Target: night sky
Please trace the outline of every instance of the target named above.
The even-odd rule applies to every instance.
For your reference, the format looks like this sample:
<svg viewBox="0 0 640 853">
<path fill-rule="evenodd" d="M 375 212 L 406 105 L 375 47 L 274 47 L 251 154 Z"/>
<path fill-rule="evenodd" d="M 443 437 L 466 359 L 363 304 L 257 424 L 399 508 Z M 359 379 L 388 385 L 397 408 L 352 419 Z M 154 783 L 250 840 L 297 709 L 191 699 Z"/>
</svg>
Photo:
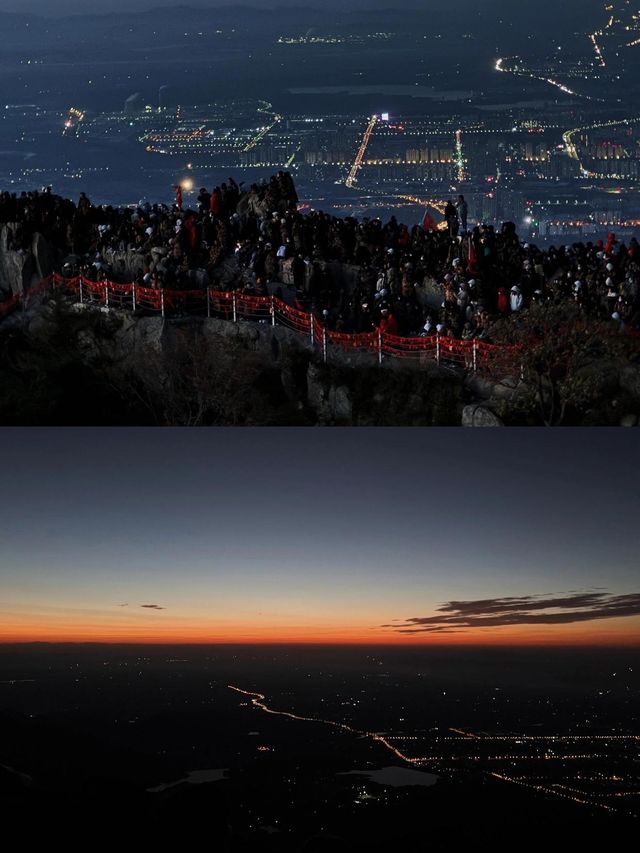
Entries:
<svg viewBox="0 0 640 853">
<path fill-rule="evenodd" d="M 549 433 L 542 430 L 203 430 L 3 430 L 0 640 L 257 641 L 439 643 L 559 642 L 563 643 L 640 642 L 640 600 L 637 472 L 640 452 L 634 431 L 583 430 Z"/>
<path fill-rule="evenodd" d="M 51 17 L 69 14 L 103 14 L 113 12 L 136 12 L 165 6 L 204 8 L 228 7 L 275 8 L 290 6 L 301 8 L 316 8 L 335 7 L 341 10 L 378 9 L 394 9 L 394 0 L 183 0 L 179 3 L 174 0 L 53 0 L 0 0 L 0 11 L 5 11 L 42 14 Z M 457 9 L 471 10 L 495 6 L 509 9 L 510 3 L 506 0 L 458 0 Z M 432 8 L 440 11 L 444 5 L 438 0 L 411 0 L 404 6 L 408 9 L 415 8 Z M 585 6 L 600 9 L 603 4 L 598 0 L 585 0 Z"/>
<path fill-rule="evenodd" d="M 239 2 L 232 0 L 188 0 L 178 3 L 173 0 L 54 0 L 21 0 L 0 0 L 0 11 L 10 11 L 31 12 L 52 17 L 68 14 L 84 14 L 118 12 L 133 12 L 168 6 L 184 6 L 196 8 L 243 6 L 257 8 L 269 8 L 289 6 L 315 8 L 320 8 L 327 5 L 339 6 L 343 8 L 388 8 L 393 5 L 387 0 L 335 0 L 335 2 L 322 0 L 243 0 Z M 434 0 L 426 0 L 427 4 Z"/>
</svg>

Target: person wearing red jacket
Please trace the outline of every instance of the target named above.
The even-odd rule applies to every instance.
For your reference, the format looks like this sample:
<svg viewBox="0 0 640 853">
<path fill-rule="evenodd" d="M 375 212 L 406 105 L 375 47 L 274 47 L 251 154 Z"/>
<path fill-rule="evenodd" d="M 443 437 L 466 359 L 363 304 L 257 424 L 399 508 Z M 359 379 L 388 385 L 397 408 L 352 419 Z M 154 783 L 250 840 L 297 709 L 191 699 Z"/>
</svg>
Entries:
<svg viewBox="0 0 640 853">
<path fill-rule="evenodd" d="M 615 234 L 611 231 L 608 235 L 607 243 L 604 251 L 607 256 L 610 256 L 613 250 L 613 248 L 616 242 Z"/>
<path fill-rule="evenodd" d="M 193 216 L 188 216 L 185 221 L 184 225 L 188 236 L 189 246 L 191 250 L 195 250 L 198 248 L 199 238 L 198 240 L 197 219 Z"/>
<path fill-rule="evenodd" d="M 509 307 L 509 298 L 504 287 L 500 287 L 498 291 L 497 302 L 497 309 L 500 314 L 505 315 L 507 314 Z"/>
<path fill-rule="evenodd" d="M 394 316 L 390 313 L 388 308 L 383 307 L 380 312 L 380 319 L 377 327 L 379 334 L 387 334 L 397 336 L 398 334 L 398 325 Z"/>
<path fill-rule="evenodd" d="M 221 215 L 222 211 L 222 198 L 220 188 L 216 187 L 213 191 L 210 198 L 210 211 L 217 217 Z"/>
</svg>

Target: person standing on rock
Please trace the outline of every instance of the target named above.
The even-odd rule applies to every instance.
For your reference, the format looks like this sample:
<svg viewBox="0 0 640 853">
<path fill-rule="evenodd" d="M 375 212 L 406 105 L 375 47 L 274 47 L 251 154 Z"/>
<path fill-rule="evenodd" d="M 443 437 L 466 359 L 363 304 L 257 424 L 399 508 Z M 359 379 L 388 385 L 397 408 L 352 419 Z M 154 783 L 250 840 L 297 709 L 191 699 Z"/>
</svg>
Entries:
<svg viewBox="0 0 640 853">
<path fill-rule="evenodd" d="M 220 187 L 216 186 L 211 195 L 210 200 L 210 210 L 212 214 L 216 217 L 221 216 L 222 212 L 222 197 Z"/>
<path fill-rule="evenodd" d="M 81 192 L 77 207 L 79 215 L 85 216 L 88 214 L 92 206 L 91 202 L 84 192 Z"/>
<path fill-rule="evenodd" d="M 462 228 L 462 233 L 467 234 L 468 209 L 468 205 L 464 197 L 461 193 L 458 197 L 458 201 L 456 205 L 457 212 Z"/>
<path fill-rule="evenodd" d="M 445 207 L 444 216 L 448 228 L 449 236 L 453 237 L 457 237 L 459 229 L 459 222 L 457 209 L 451 200 L 448 200 Z"/>
</svg>

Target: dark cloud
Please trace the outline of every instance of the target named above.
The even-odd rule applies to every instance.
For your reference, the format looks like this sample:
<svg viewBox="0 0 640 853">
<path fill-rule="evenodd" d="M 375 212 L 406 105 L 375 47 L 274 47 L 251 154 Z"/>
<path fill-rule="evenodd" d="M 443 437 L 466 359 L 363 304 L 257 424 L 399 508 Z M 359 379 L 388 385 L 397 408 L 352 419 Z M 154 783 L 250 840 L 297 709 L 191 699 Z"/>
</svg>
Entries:
<svg viewBox="0 0 640 853">
<path fill-rule="evenodd" d="M 148 609 L 161 610 L 167 609 L 166 608 L 156 604 L 142 604 L 144 605 L 140 605 L 140 607 Z"/>
<path fill-rule="evenodd" d="M 423 617 L 413 617 L 382 626 L 401 633 L 413 634 L 420 633 L 444 633 L 489 627 L 566 624 L 609 618 L 640 616 L 640 593 L 617 595 L 596 591 L 576 591 L 570 594 L 558 595 L 535 595 L 463 601 L 450 601 L 437 608 L 438 615 Z"/>
</svg>

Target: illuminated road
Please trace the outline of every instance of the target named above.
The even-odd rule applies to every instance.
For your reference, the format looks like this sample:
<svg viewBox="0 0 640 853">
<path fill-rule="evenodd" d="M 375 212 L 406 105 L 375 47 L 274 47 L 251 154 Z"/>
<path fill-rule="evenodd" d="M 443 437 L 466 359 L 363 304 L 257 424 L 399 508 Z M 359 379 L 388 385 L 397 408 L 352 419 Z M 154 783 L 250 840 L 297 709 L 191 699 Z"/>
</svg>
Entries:
<svg viewBox="0 0 640 853">
<path fill-rule="evenodd" d="M 360 146 L 349 174 L 345 183 L 348 188 L 353 188 L 357 182 L 357 176 L 360 169 L 369 144 L 370 139 L 378 120 L 377 114 L 370 119 L 366 129 Z"/>
<path fill-rule="evenodd" d="M 257 112 L 271 116 L 273 120 L 272 123 L 265 127 L 260 129 L 258 133 L 252 138 L 243 150 L 246 152 L 251 150 L 257 146 L 270 132 L 273 128 L 283 120 L 283 116 L 276 113 L 272 112 L 273 105 L 268 102 L 262 102 L 263 106 L 258 108 Z"/>
<path fill-rule="evenodd" d="M 595 802 L 591 799 L 585 799 L 581 791 L 580 795 L 563 793 L 556 785 L 548 786 L 537 784 L 520 779 L 495 772 L 489 772 L 486 774 L 493 778 L 523 787 L 527 788 L 534 791 L 550 795 L 582 805 L 586 805 L 591 807 L 595 806 L 609 812 L 617 812 L 615 808 L 602 803 Z"/>
<path fill-rule="evenodd" d="M 602 178 L 606 179 L 611 178 L 611 175 L 597 173 L 589 170 L 584 166 L 576 144 L 574 141 L 574 136 L 589 131 L 605 128 L 636 124 L 640 121 L 640 117 L 632 118 L 611 120 L 602 122 L 598 122 L 569 130 L 563 133 L 563 141 L 567 152 L 570 158 L 578 161 L 582 175 L 586 177 Z"/>
<path fill-rule="evenodd" d="M 298 147 L 291 155 L 285 164 L 285 168 L 290 168 L 293 164 L 297 155 L 301 151 L 302 147 L 302 142 Z"/>
<path fill-rule="evenodd" d="M 605 7 L 608 14 L 606 23 L 586 34 L 594 59 L 579 63 L 579 76 L 584 79 L 602 80 L 602 70 L 607 68 L 606 48 L 619 59 L 621 47 L 631 48 L 640 45 L 640 39 L 637 35 L 640 25 L 640 16 L 636 13 L 632 13 L 629 0 L 621 4 L 610 4 Z M 556 87 L 565 94 L 591 101 L 605 102 L 606 98 L 599 98 L 580 93 L 554 77 L 546 75 L 544 71 L 537 73 L 526 68 L 518 57 L 513 57 L 511 62 L 504 58 L 497 59 L 494 70 L 541 81 Z"/>
<path fill-rule="evenodd" d="M 534 80 L 540 81 L 555 87 L 565 94 L 586 100 L 593 101 L 604 102 L 604 99 L 591 96 L 577 92 L 558 80 L 532 72 L 518 66 L 512 67 L 505 65 L 507 58 L 500 58 L 496 60 L 494 68 L 497 72 L 508 73 Z"/>
<path fill-rule="evenodd" d="M 596 57 L 597 62 L 599 66 L 603 68 L 607 66 L 601 49 L 597 39 L 602 35 L 602 31 L 597 31 L 597 32 L 590 34 L 589 38 L 592 43 Z"/>
<path fill-rule="evenodd" d="M 378 116 L 374 115 L 370 120 L 365 131 L 361 144 L 345 184 L 349 189 L 353 189 L 357 183 L 357 175 L 364 162 L 364 158 L 372 135 L 378 120 Z M 440 199 L 424 199 L 408 194 L 391 194 L 391 197 L 402 201 L 406 201 L 422 207 L 432 207 L 443 216 L 446 204 Z M 381 190 L 371 189 L 367 191 L 372 195 L 385 196 L 389 196 L 389 193 Z"/>
<path fill-rule="evenodd" d="M 407 201 L 422 207 L 430 207 L 434 209 L 443 216 L 446 207 L 446 203 L 440 199 L 425 199 L 411 195 L 403 194 L 395 196 L 395 197 L 401 200 Z"/>
<path fill-rule="evenodd" d="M 401 760 L 412 765 L 421 763 L 422 759 L 416 759 L 408 757 L 381 735 L 357 729 L 347 724 L 320 718 L 298 715 L 290 712 L 273 710 L 266 705 L 264 701 L 266 697 L 262 694 L 245 690 L 229 684 L 228 688 L 242 695 L 250 697 L 252 705 L 266 713 L 273 715 L 286 717 L 295 721 L 320 723 L 360 737 L 368 738 L 380 744 Z"/>
</svg>

